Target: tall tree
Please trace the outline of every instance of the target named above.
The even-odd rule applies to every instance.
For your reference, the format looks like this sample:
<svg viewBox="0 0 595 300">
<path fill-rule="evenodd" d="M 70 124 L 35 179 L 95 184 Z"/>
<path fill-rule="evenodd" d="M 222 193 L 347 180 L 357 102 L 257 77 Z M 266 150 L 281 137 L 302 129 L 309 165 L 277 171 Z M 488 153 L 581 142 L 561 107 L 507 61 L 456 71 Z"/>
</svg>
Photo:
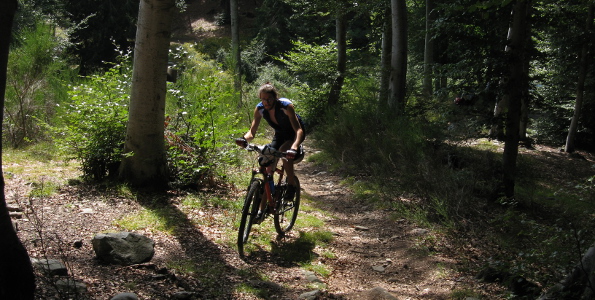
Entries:
<svg viewBox="0 0 595 300">
<path fill-rule="evenodd" d="M 331 107 L 338 104 L 340 95 L 344 81 L 345 77 L 346 68 L 347 60 L 347 42 L 346 38 L 347 24 L 345 10 L 339 6 L 336 10 L 336 31 L 337 53 L 337 74 L 331 86 L 328 102 Z"/>
<path fill-rule="evenodd" d="M 31 263 L 27 252 L 18 237 L 15 231 L 7 208 L 4 189 L 5 185 L 4 177 L 2 172 L 0 172 L 0 238 L 2 241 L 2 246 L 0 246 L 0 299 L 34 299 L 35 284 L 35 280 Z M 17 8 L 17 0 L 5 0 L 0 2 L 0 110 L 4 111 L 4 100 L 6 87 L 8 55 L 11 37 L 11 33 L 14 16 Z M 2 164 L 2 143 L 0 139 L 0 171 Z M 3 114 L 0 118 L 0 124 L 3 124 Z"/>
<path fill-rule="evenodd" d="M 580 63 L 578 69 L 578 78 L 576 90 L 576 97 L 573 117 L 572 118 L 568 133 L 565 146 L 565 152 L 570 153 L 575 152 L 575 138 L 578 127 L 579 120 L 581 116 L 584 95 L 585 93 L 585 84 L 588 68 L 591 62 L 591 58 L 592 54 L 589 53 L 593 36 L 593 29 L 594 7 L 595 6 L 592 1 L 589 5 L 585 31 L 581 52 L 579 56 Z"/>
<path fill-rule="evenodd" d="M 519 131 L 521 112 L 521 105 L 522 99 L 527 97 L 528 93 L 528 87 L 526 84 L 528 75 L 525 68 L 526 62 L 529 58 L 527 48 L 529 31 L 530 9 L 531 5 L 530 0 L 517 0 L 513 9 L 513 19 L 509 43 L 510 45 L 510 50 L 508 54 L 509 73 L 505 87 L 505 92 L 508 96 L 508 110 L 506 124 L 505 146 L 503 156 L 503 179 L 505 192 L 505 196 L 509 198 L 513 198 L 516 178 L 516 166 L 520 136 Z"/>
<path fill-rule="evenodd" d="M 383 109 L 389 101 L 389 92 L 391 69 L 392 43 L 392 27 L 391 10 L 388 6 L 385 11 L 383 25 L 381 48 L 380 82 L 379 93 L 379 110 Z"/>
<path fill-rule="evenodd" d="M 408 44 L 407 41 L 407 8 L 405 0 L 391 0 L 392 32 L 392 54 L 391 65 L 390 96 L 389 105 L 392 109 L 394 111 L 401 115 L 404 111 L 406 92 L 407 57 Z"/>
<path fill-rule="evenodd" d="M 434 41 L 433 32 L 431 28 L 434 21 L 435 14 L 435 9 L 434 0 L 426 0 L 426 7 L 425 34 L 424 59 L 424 71 L 423 88 L 423 92 L 424 96 L 428 98 L 432 95 L 433 91 L 432 86 L 433 78 L 433 74 L 432 70 L 434 62 Z"/>
<path fill-rule="evenodd" d="M 232 62 L 234 73 L 234 85 L 236 92 L 238 96 L 238 105 L 240 105 L 242 100 L 242 91 L 241 93 L 242 85 L 241 58 L 240 39 L 238 9 L 238 0 L 230 0 L 231 31 L 232 41 Z"/>
<path fill-rule="evenodd" d="M 135 44 L 129 117 L 124 148 L 125 156 L 120 167 L 120 177 L 125 181 L 137 186 L 145 186 L 164 187 L 167 181 L 164 133 L 167 67 L 170 38 L 172 13 L 175 6 L 175 0 L 140 0 L 138 26 Z"/>
</svg>

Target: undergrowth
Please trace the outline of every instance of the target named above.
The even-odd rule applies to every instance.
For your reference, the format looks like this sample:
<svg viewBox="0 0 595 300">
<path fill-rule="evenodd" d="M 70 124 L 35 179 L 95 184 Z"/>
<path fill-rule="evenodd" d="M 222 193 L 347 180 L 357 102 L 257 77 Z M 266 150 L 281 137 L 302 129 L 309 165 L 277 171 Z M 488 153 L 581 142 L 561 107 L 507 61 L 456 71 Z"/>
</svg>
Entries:
<svg viewBox="0 0 595 300">
<path fill-rule="evenodd" d="M 474 244 L 475 251 L 485 254 L 477 263 L 466 265 L 467 272 L 476 272 L 488 265 L 546 286 L 553 284 L 567 273 L 593 241 L 591 216 L 593 207 L 590 201 L 593 186 L 589 178 L 567 178 L 566 182 L 550 183 L 543 189 L 544 176 L 535 167 L 535 161 L 521 155 L 518 165 L 517 199 L 507 202 L 501 193 L 502 169 L 501 143 L 461 134 L 449 139 L 449 132 L 440 128 L 445 123 L 438 121 L 431 122 L 407 116 L 396 116 L 380 112 L 367 102 L 359 104 L 360 110 L 340 110 L 326 119 L 332 119 L 316 136 L 324 152 L 313 157 L 313 161 L 325 164 L 347 176 L 345 182 L 354 192 L 354 199 L 393 211 L 394 219 L 406 219 L 435 232 L 427 236 L 436 238 L 420 240 L 419 248 L 435 251 L 460 251 L 463 256 L 474 255 L 466 252 L 469 239 L 482 240 L 481 244 Z"/>
</svg>

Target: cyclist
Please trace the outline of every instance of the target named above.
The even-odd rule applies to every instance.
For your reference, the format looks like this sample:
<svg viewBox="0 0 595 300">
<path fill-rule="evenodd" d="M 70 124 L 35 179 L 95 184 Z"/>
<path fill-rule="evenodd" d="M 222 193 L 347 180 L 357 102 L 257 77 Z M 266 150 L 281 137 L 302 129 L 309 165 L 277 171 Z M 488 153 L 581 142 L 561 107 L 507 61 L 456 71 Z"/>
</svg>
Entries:
<svg viewBox="0 0 595 300">
<path fill-rule="evenodd" d="M 267 145 L 281 152 L 287 152 L 286 156 L 287 160 L 283 160 L 283 165 L 287 175 L 287 185 L 286 199 L 292 199 L 295 194 L 295 182 L 294 163 L 300 161 L 304 155 L 302 144 L 305 138 L 304 125 L 300 116 L 296 114 L 295 109 L 291 101 L 285 98 L 280 98 L 277 90 L 271 83 L 267 82 L 259 88 L 258 95 L 261 101 L 256 106 L 254 113 L 254 118 L 248 131 L 243 137 L 245 141 L 240 140 L 236 143 L 240 146 L 246 147 L 246 143 L 252 140 L 256 133 L 262 119 L 264 118 L 270 126 L 274 129 L 275 133 L 271 143 Z M 276 167 L 274 164 L 268 167 Z"/>
</svg>

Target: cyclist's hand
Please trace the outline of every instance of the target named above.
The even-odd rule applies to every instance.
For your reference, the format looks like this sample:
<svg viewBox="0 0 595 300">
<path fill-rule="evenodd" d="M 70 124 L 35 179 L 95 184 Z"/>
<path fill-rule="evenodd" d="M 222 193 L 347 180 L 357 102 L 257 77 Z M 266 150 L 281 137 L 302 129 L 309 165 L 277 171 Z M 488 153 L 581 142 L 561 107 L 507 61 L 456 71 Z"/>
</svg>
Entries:
<svg viewBox="0 0 595 300">
<path fill-rule="evenodd" d="M 289 159 L 295 159 L 295 158 L 297 154 L 297 150 L 291 149 L 286 152 L 286 158 Z"/>
<path fill-rule="evenodd" d="M 237 138 L 235 141 L 237 145 L 243 148 L 246 148 L 248 145 L 248 141 L 247 143 L 246 139 L 242 138 Z"/>
</svg>

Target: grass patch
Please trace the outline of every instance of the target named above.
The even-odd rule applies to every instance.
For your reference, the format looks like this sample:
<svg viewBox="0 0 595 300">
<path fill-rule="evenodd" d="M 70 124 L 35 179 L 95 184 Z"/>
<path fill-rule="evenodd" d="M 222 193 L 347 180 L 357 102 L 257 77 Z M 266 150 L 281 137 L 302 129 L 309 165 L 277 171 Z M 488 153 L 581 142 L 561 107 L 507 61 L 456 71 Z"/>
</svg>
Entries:
<svg viewBox="0 0 595 300">
<path fill-rule="evenodd" d="M 173 213 L 171 208 L 151 208 L 153 209 L 144 208 L 138 212 L 124 217 L 118 220 L 112 222 L 119 227 L 126 230 L 138 230 L 161 231 L 170 234 L 174 234 L 177 227 L 175 221 L 172 223 L 173 218 L 170 217 Z"/>
<path fill-rule="evenodd" d="M 81 176 L 80 168 L 80 164 L 64 156 L 59 155 L 53 144 L 45 143 L 39 143 L 24 149 L 16 149 L 8 148 L 2 149 L 3 169 L 4 175 L 7 179 L 11 179 L 17 174 L 26 180 L 33 182 L 45 182 L 43 183 L 53 182 L 59 185 L 66 184 L 69 178 L 75 178 Z"/>
<path fill-rule="evenodd" d="M 37 197 L 39 198 L 44 197 L 48 197 L 54 195 L 57 191 L 59 187 L 58 183 L 53 182 L 49 181 L 47 182 L 40 182 L 42 183 L 33 182 L 32 187 L 32 189 L 29 194 L 30 197 Z"/>
<path fill-rule="evenodd" d="M 306 262 L 308 263 L 304 263 L 300 264 L 300 267 L 304 269 L 315 273 L 321 276 L 326 278 L 330 276 L 332 273 L 332 269 L 328 266 L 324 264 L 320 264 L 320 263 L 315 264 L 311 262 Z"/>
</svg>

